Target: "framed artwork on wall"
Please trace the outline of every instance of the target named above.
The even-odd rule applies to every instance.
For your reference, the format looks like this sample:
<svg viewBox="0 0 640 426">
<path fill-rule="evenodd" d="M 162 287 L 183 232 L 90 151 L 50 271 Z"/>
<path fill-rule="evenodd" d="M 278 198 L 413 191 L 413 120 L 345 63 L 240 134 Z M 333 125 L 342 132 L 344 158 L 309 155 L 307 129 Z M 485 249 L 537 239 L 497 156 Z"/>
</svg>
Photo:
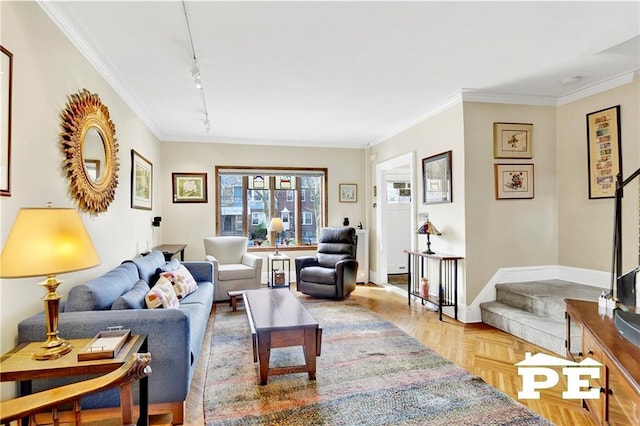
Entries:
<svg viewBox="0 0 640 426">
<path fill-rule="evenodd" d="M 448 203 L 452 202 L 452 151 L 448 151 L 440 154 L 422 159 L 423 185 L 423 204 L 429 204 Z"/>
<path fill-rule="evenodd" d="M 349 203 L 349 202 L 353 203 L 357 202 L 357 184 L 352 184 L 347 183 L 343 184 L 339 184 L 339 201 L 342 202 Z"/>
<path fill-rule="evenodd" d="M 0 196 L 11 196 L 10 186 L 11 146 L 12 91 L 13 54 L 8 50 L 0 45 L 0 110 L 1 114 L 0 119 Z"/>
<path fill-rule="evenodd" d="M 496 199 L 534 199 L 534 164 L 494 164 L 495 190 Z"/>
<path fill-rule="evenodd" d="M 207 173 L 172 173 L 173 203 L 208 203 L 207 182 Z"/>
<path fill-rule="evenodd" d="M 533 124 L 527 123 L 497 123 L 493 123 L 494 147 L 494 158 L 532 158 L 532 134 Z"/>
<path fill-rule="evenodd" d="M 133 149 L 131 151 L 132 164 L 131 169 L 131 208 L 147 210 L 152 210 L 152 199 L 153 167 L 152 163 Z"/>
<path fill-rule="evenodd" d="M 587 123 L 587 142 L 589 185 L 589 199 L 608 198 L 615 198 L 616 178 L 618 174 L 622 172 L 622 162 L 620 152 L 620 105 L 590 113 L 586 115 Z"/>
</svg>

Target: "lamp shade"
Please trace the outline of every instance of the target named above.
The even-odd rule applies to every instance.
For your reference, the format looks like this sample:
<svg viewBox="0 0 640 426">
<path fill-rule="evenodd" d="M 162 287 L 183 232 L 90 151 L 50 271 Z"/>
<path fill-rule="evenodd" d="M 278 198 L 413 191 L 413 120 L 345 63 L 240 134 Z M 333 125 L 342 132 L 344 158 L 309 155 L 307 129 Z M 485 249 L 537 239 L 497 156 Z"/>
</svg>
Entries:
<svg viewBox="0 0 640 426">
<path fill-rule="evenodd" d="M 278 218 L 272 218 L 268 229 L 269 232 L 283 232 L 285 229 L 281 218 L 277 217 Z"/>
<path fill-rule="evenodd" d="M 12 227 L 0 257 L 0 277 L 7 278 L 15 278 L 45 276 L 76 271 L 99 265 L 101 261 L 78 213 L 75 209 L 55 208 L 24 208 L 20 210 Z"/>
<path fill-rule="evenodd" d="M 433 235 L 442 235 L 440 231 L 429 221 L 422 223 L 422 225 L 415 231 L 419 234 L 423 234 L 422 235 L 426 234 Z"/>
</svg>

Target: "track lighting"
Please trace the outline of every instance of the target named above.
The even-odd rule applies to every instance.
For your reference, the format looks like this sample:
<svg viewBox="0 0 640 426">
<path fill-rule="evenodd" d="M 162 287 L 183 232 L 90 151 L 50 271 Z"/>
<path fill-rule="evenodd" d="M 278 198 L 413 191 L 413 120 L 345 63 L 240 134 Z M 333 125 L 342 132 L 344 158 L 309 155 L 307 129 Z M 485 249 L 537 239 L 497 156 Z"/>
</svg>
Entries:
<svg viewBox="0 0 640 426">
<path fill-rule="evenodd" d="M 195 87 L 198 89 L 202 89 L 202 83 L 200 75 L 196 75 L 194 79 L 195 79 Z"/>
<path fill-rule="evenodd" d="M 209 133 L 211 129 L 211 124 L 209 120 L 209 115 L 202 81 L 198 64 L 198 60 L 193 41 L 185 0 L 182 0 L 182 4 L 190 46 L 193 59 L 193 65 L 190 71 L 191 76 L 194 80 L 195 86 L 199 91 L 200 96 L 205 116 L 205 120 L 203 122 L 206 132 Z"/>
</svg>

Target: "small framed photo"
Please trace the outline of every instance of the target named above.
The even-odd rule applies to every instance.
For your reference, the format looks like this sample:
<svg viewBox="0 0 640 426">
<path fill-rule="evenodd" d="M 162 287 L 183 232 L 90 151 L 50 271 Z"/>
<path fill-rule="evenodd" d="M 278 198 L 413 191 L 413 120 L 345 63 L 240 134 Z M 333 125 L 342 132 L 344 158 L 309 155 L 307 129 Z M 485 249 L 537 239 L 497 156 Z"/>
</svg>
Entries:
<svg viewBox="0 0 640 426">
<path fill-rule="evenodd" d="M 440 154 L 422 159 L 423 183 L 423 204 L 429 204 L 448 203 L 452 202 L 452 152 L 448 151 Z"/>
<path fill-rule="evenodd" d="M 173 203 L 208 203 L 207 180 L 207 173 L 172 173 Z"/>
<path fill-rule="evenodd" d="M 346 203 L 353 203 L 357 202 L 357 184 L 352 184 L 347 183 L 343 184 L 339 184 L 339 201 Z"/>
<path fill-rule="evenodd" d="M 620 105 L 613 107 L 587 114 L 587 126 L 589 186 L 589 199 L 610 198 L 615 197 L 617 175 L 621 173 L 622 163 L 620 152 Z"/>
<path fill-rule="evenodd" d="M 493 134 L 494 132 L 494 158 L 532 158 L 532 134 L 533 124 L 527 123 L 494 123 Z"/>
<path fill-rule="evenodd" d="M 496 199 L 534 199 L 534 164 L 494 164 L 495 184 L 495 191 Z"/>
<path fill-rule="evenodd" d="M 153 166 L 151 162 L 134 150 L 132 148 L 131 153 L 132 162 L 131 171 L 131 208 L 147 210 L 152 210 L 152 198 Z"/>
</svg>

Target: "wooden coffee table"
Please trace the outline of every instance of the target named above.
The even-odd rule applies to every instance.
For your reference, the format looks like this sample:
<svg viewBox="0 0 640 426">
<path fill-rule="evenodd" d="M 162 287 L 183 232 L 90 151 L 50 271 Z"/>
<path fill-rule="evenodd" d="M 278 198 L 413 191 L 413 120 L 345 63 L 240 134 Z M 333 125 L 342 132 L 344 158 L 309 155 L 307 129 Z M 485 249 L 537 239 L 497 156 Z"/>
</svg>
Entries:
<svg viewBox="0 0 640 426">
<path fill-rule="evenodd" d="M 250 325 L 252 334 L 254 362 L 259 362 L 259 376 L 260 385 L 266 385 L 268 376 L 303 372 L 307 372 L 310 380 L 316 380 L 316 357 L 320 355 L 322 331 L 317 322 L 289 289 L 259 289 L 246 291 L 244 298 L 247 315 Z M 302 346 L 306 365 L 289 366 L 269 368 L 271 348 Z"/>
</svg>

